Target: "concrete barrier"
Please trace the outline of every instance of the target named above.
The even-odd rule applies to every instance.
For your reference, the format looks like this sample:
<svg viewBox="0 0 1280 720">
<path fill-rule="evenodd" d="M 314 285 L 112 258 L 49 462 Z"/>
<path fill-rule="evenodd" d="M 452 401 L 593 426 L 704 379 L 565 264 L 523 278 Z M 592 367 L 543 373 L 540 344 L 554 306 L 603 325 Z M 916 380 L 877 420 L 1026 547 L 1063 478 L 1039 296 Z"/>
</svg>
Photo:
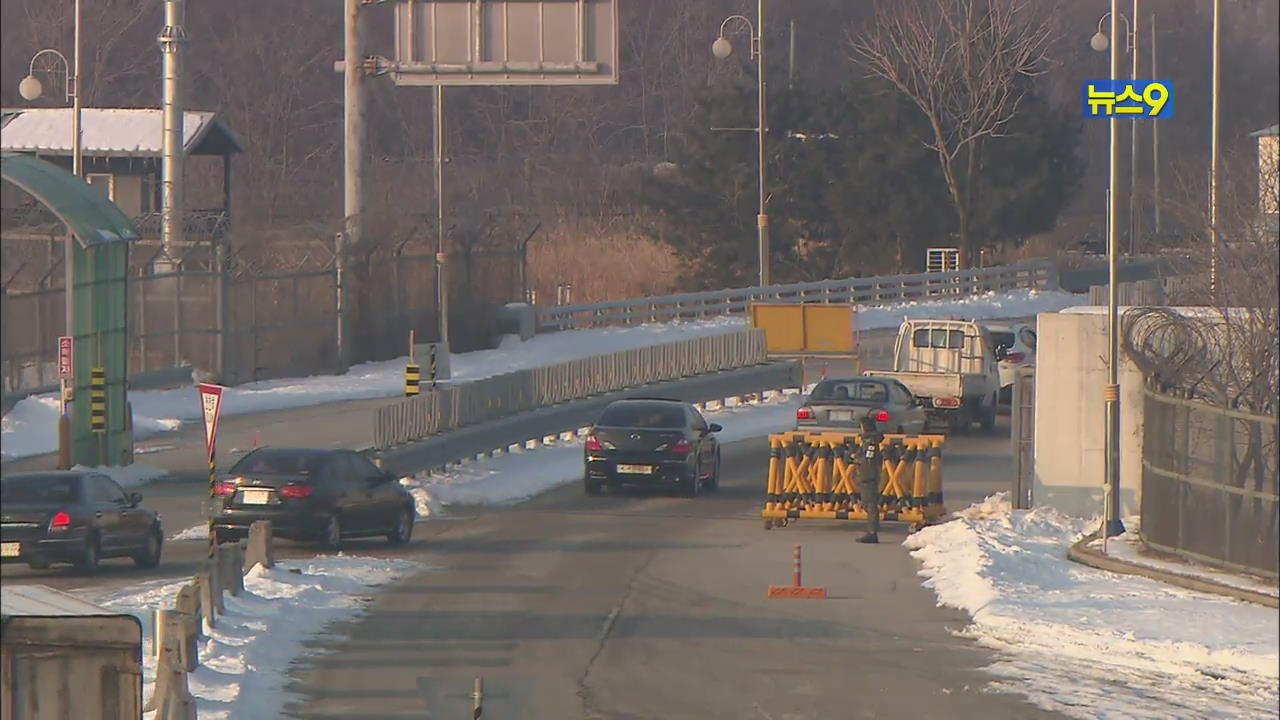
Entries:
<svg viewBox="0 0 1280 720">
<path fill-rule="evenodd" d="M 272 527 L 270 521 L 259 521 L 251 524 L 249 534 L 248 542 L 242 561 L 242 572 L 247 573 L 256 565 L 261 565 L 265 570 L 274 567 L 274 559 L 272 539 Z"/>
</svg>

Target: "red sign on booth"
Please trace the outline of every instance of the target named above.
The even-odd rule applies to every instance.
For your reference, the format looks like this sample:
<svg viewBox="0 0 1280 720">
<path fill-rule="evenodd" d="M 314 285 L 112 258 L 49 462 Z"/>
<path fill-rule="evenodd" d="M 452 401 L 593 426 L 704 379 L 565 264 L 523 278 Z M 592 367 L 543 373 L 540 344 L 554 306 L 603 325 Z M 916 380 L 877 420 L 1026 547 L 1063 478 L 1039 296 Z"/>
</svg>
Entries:
<svg viewBox="0 0 1280 720">
<path fill-rule="evenodd" d="M 73 338 L 68 336 L 60 336 L 58 339 L 58 370 L 60 380 L 68 380 L 72 379 L 74 374 L 73 351 Z"/>
</svg>

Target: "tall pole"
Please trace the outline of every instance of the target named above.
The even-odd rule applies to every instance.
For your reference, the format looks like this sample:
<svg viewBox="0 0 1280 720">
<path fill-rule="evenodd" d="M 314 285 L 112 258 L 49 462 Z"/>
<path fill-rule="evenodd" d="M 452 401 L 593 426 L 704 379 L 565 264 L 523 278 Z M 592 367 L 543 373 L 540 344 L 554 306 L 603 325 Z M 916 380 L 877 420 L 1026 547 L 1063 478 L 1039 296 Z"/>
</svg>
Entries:
<svg viewBox="0 0 1280 720">
<path fill-rule="evenodd" d="M 1137 207 L 1138 203 L 1138 135 L 1139 125 L 1135 117 L 1131 122 L 1131 145 L 1129 209 L 1129 257 L 1136 257 L 1138 249 L 1138 239 L 1140 220 Z M 1133 39 L 1132 50 L 1131 81 L 1136 82 L 1140 71 L 1139 56 L 1139 0 L 1133 0 L 1133 8 L 1131 34 Z"/>
<path fill-rule="evenodd" d="M 1209 191 L 1209 203 L 1211 256 L 1210 261 L 1210 295 L 1216 302 L 1218 287 L 1219 253 L 1217 190 L 1219 171 L 1219 108 L 1220 86 L 1220 0 L 1213 0 L 1212 54 L 1211 149 L 1211 161 Z"/>
<path fill-rule="evenodd" d="M 439 333 L 439 340 L 447 348 L 449 344 L 449 299 L 448 258 L 444 220 L 444 186 L 443 173 L 445 133 L 444 134 L 443 86 L 438 84 L 434 86 L 433 148 L 435 177 L 437 236 L 437 298 Z"/>
<path fill-rule="evenodd" d="M 1104 389 L 1106 444 L 1105 469 L 1107 487 L 1104 536 L 1111 537 L 1125 532 L 1120 516 L 1119 437 L 1119 393 L 1118 382 L 1119 348 L 1117 318 L 1117 262 L 1118 246 L 1116 232 L 1118 221 L 1118 204 L 1115 199 L 1118 182 L 1119 120 L 1113 113 L 1109 120 L 1109 154 L 1108 249 L 1109 283 L 1108 288 L 1108 382 Z M 1118 0 L 1111 0 L 1111 62 L 1110 77 L 1113 83 L 1120 78 L 1120 41 Z"/>
<path fill-rule="evenodd" d="M 1155 122 L 1151 124 L 1152 132 L 1152 152 L 1154 231 L 1157 237 L 1160 233 L 1161 225 L 1160 167 L 1159 160 L 1159 123 Z M 1153 80 L 1158 78 L 1156 31 L 1156 14 L 1153 12 L 1151 19 L 1151 71 Z"/>
<path fill-rule="evenodd" d="M 338 284 L 337 350 L 339 367 L 344 370 L 350 366 L 350 306 L 344 300 L 349 288 L 343 286 L 351 281 L 344 277 L 347 251 L 362 240 L 363 218 L 364 127 L 363 68 L 363 48 L 360 18 L 361 0 L 345 0 L 344 7 L 344 235 L 336 253 Z"/>
<path fill-rule="evenodd" d="M 75 0 L 73 14 L 73 55 L 71 73 L 72 101 L 73 105 L 72 134 L 73 173 L 79 178 L 83 178 L 81 70 L 81 0 Z M 64 241 L 64 295 L 65 335 L 72 338 L 73 358 L 75 357 L 76 331 L 75 323 L 74 262 L 76 242 L 74 234 L 68 227 Z M 74 401 L 75 375 L 73 366 L 71 379 L 61 381 L 62 412 L 59 419 L 59 466 L 69 470 L 72 466 L 71 415 Z"/>
<path fill-rule="evenodd" d="M 158 39 L 162 54 L 162 96 L 163 114 L 161 182 L 162 186 L 161 240 L 164 260 L 174 260 L 183 237 L 183 166 L 184 108 L 181 77 L 182 71 L 181 47 L 185 40 L 184 21 L 186 0 L 164 0 L 164 24 Z"/>
<path fill-rule="evenodd" d="M 759 285 L 764 286 L 770 285 L 770 250 L 768 220 L 766 205 L 767 192 L 766 185 L 766 135 L 767 131 L 766 98 L 766 71 L 764 37 L 765 0 L 758 0 L 758 14 L 756 28 L 756 34 L 758 73 L 758 168 L 759 196 L 758 223 Z"/>
</svg>

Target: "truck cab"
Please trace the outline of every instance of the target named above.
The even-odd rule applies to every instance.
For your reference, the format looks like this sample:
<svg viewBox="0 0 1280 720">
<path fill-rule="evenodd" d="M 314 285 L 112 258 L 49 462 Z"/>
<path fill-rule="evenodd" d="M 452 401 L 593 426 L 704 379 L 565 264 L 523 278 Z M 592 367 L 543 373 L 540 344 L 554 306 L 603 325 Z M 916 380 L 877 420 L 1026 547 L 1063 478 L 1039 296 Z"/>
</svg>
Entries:
<svg viewBox="0 0 1280 720">
<path fill-rule="evenodd" d="M 963 431 L 976 421 L 987 431 L 994 429 L 1000 381 L 995 349 L 987 329 L 977 322 L 962 320 L 905 320 L 900 327 L 894 351 L 894 366 L 892 371 L 865 371 L 864 375 L 887 377 L 901 382 L 926 409 L 931 424 L 944 424 L 952 431 Z"/>
</svg>

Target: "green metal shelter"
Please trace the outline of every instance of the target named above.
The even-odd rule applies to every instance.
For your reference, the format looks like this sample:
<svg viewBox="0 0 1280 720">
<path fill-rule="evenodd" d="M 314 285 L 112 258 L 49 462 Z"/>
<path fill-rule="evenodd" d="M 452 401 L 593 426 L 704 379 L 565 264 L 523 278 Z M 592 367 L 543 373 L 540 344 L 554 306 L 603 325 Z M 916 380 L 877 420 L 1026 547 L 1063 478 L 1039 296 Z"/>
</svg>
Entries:
<svg viewBox="0 0 1280 720">
<path fill-rule="evenodd" d="M 74 338 L 74 390 L 71 427 L 73 463 L 87 465 L 119 465 L 131 462 L 131 426 L 127 404 L 128 320 L 128 275 L 130 242 L 140 237 L 134 224 L 117 206 L 81 179 L 51 163 L 27 154 L 3 153 L 0 158 L 3 179 L 22 189 L 48 208 L 74 235 L 73 270 L 74 323 L 67 333 Z M 106 431 L 95 434 L 90 425 L 90 378 L 93 367 L 104 367 L 106 382 Z"/>
</svg>

